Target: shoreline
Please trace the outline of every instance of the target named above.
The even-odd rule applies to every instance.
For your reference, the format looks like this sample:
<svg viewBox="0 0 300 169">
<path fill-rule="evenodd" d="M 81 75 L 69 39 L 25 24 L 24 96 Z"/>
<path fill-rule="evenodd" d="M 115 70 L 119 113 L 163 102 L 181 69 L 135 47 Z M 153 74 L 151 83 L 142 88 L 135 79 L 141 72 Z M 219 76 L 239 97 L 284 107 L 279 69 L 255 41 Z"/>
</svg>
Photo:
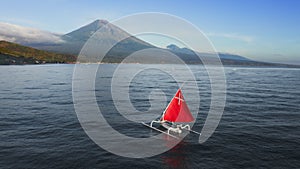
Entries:
<svg viewBox="0 0 300 169">
<path fill-rule="evenodd" d="M 156 65 L 179 65 L 177 64 L 159 63 L 111 63 L 107 62 L 89 63 L 83 63 L 71 62 L 69 63 L 50 63 L 32 64 L 0 64 L 0 66 L 25 66 L 29 65 L 32 66 L 51 65 L 92 65 L 111 64 L 116 65 L 120 64 L 137 65 L 158 64 Z M 222 64 L 223 67 L 228 67 L 247 68 L 288 68 L 286 69 L 291 68 L 300 69 L 300 65 L 284 65 L 286 64 L 278 65 L 277 64 L 271 65 L 238 65 Z M 203 64 L 195 63 L 188 63 L 185 65 L 195 65 L 204 66 Z M 208 66 L 220 66 L 218 65 L 210 64 L 212 65 L 205 65 Z M 267 64 L 271 64 L 273 63 L 269 63 Z M 181 65 L 183 64 L 178 64 Z"/>
</svg>

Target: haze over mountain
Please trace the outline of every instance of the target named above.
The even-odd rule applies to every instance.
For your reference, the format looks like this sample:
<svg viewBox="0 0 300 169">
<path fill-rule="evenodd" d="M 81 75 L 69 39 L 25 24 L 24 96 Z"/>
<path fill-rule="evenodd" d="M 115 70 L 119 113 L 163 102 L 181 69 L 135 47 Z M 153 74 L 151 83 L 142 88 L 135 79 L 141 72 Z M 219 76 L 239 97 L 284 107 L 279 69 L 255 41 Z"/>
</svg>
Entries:
<svg viewBox="0 0 300 169">
<path fill-rule="evenodd" d="M 43 44 L 54 44 L 63 43 L 63 41 L 60 34 L 52 33 L 47 31 L 43 31 L 38 29 L 26 27 L 21 26 L 8 23 L 6 23 L 0 22 L 0 40 L 3 40 L 20 44 L 24 45 Z"/>
</svg>

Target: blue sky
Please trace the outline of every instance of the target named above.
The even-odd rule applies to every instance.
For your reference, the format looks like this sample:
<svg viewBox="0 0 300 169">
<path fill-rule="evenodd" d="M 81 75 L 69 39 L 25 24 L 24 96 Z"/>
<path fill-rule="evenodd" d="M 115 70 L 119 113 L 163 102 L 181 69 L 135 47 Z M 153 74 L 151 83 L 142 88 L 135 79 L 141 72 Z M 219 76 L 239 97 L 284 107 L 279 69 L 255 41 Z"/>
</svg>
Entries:
<svg viewBox="0 0 300 169">
<path fill-rule="evenodd" d="M 300 1 L 294 0 L 280 0 L 276 1 L 266 0 L 256 0 L 240 1 L 236 0 L 202 1 L 158 0 L 144 1 L 140 0 L 114 1 L 102 1 L 98 0 L 90 1 L 79 0 L 75 1 L 67 0 L 29 0 L 23 1 L 19 0 L 1 1 L 0 22 L 6 22 L 20 25 L 33 27 L 59 33 L 66 33 L 71 31 L 96 19 L 105 19 L 111 21 L 119 18 L 123 16 L 141 12 L 163 12 L 178 16 L 187 20 L 195 25 L 205 33 L 218 51 L 239 54 L 256 60 L 265 61 L 288 63 L 300 64 Z"/>
</svg>

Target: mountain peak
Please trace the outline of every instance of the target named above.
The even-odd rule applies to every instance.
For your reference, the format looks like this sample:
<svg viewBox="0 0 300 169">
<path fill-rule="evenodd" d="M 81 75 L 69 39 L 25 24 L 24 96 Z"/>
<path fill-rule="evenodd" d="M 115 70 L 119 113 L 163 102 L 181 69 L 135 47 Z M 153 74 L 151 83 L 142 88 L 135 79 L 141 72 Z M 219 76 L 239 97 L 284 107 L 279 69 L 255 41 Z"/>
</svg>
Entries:
<svg viewBox="0 0 300 169">
<path fill-rule="evenodd" d="M 173 44 L 168 44 L 170 45 L 166 46 L 167 49 L 172 50 L 179 50 L 180 49 L 177 45 Z"/>
<path fill-rule="evenodd" d="M 98 19 L 93 22 L 91 23 L 100 23 L 105 24 L 110 23 L 106 20 L 102 19 Z"/>
<path fill-rule="evenodd" d="M 185 47 L 183 48 L 181 48 L 174 44 L 171 44 L 166 47 L 166 48 L 171 51 L 179 53 L 188 54 L 194 54 L 194 51 L 191 50 Z"/>
<path fill-rule="evenodd" d="M 102 20 L 98 19 L 87 25 L 83 26 L 76 30 L 71 32 L 64 35 L 65 38 L 72 38 L 73 40 L 76 39 L 82 39 L 86 40 L 94 33 L 103 26 L 109 23 L 107 20 Z"/>
<path fill-rule="evenodd" d="M 90 26 L 95 28 L 99 28 L 98 29 L 104 25 L 108 24 L 109 22 L 106 20 L 100 19 L 98 19 L 96 20 L 91 23 L 85 26 Z"/>
</svg>

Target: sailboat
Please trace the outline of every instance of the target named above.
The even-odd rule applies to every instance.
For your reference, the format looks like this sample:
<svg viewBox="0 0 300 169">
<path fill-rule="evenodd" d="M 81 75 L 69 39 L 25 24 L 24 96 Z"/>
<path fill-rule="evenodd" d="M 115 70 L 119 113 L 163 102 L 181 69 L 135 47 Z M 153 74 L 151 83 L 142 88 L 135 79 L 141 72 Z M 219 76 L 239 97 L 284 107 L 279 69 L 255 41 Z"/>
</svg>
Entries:
<svg viewBox="0 0 300 169">
<path fill-rule="evenodd" d="M 187 123 L 191 123 L 195 120 L 189 109 L 187 104 L 182 93 L 181 89 L 179 88 L 174 96 L 162 114 L 158 119 L 151 121 L 150 125 L 147 124 L 142 122 L 142 124 L 155 130 L 171 136 L 176 138 L 178 138 L 169 132 L 180 134 L 184 131 L 188 131 L 192 132 L 196 134 L 201 134 L 191 129 L 190 125 Z M 167 132 L 161 130 L 153 126 L 154 122 L 159 124 L 166 129 L 167 129 Z"/>
</svg>

